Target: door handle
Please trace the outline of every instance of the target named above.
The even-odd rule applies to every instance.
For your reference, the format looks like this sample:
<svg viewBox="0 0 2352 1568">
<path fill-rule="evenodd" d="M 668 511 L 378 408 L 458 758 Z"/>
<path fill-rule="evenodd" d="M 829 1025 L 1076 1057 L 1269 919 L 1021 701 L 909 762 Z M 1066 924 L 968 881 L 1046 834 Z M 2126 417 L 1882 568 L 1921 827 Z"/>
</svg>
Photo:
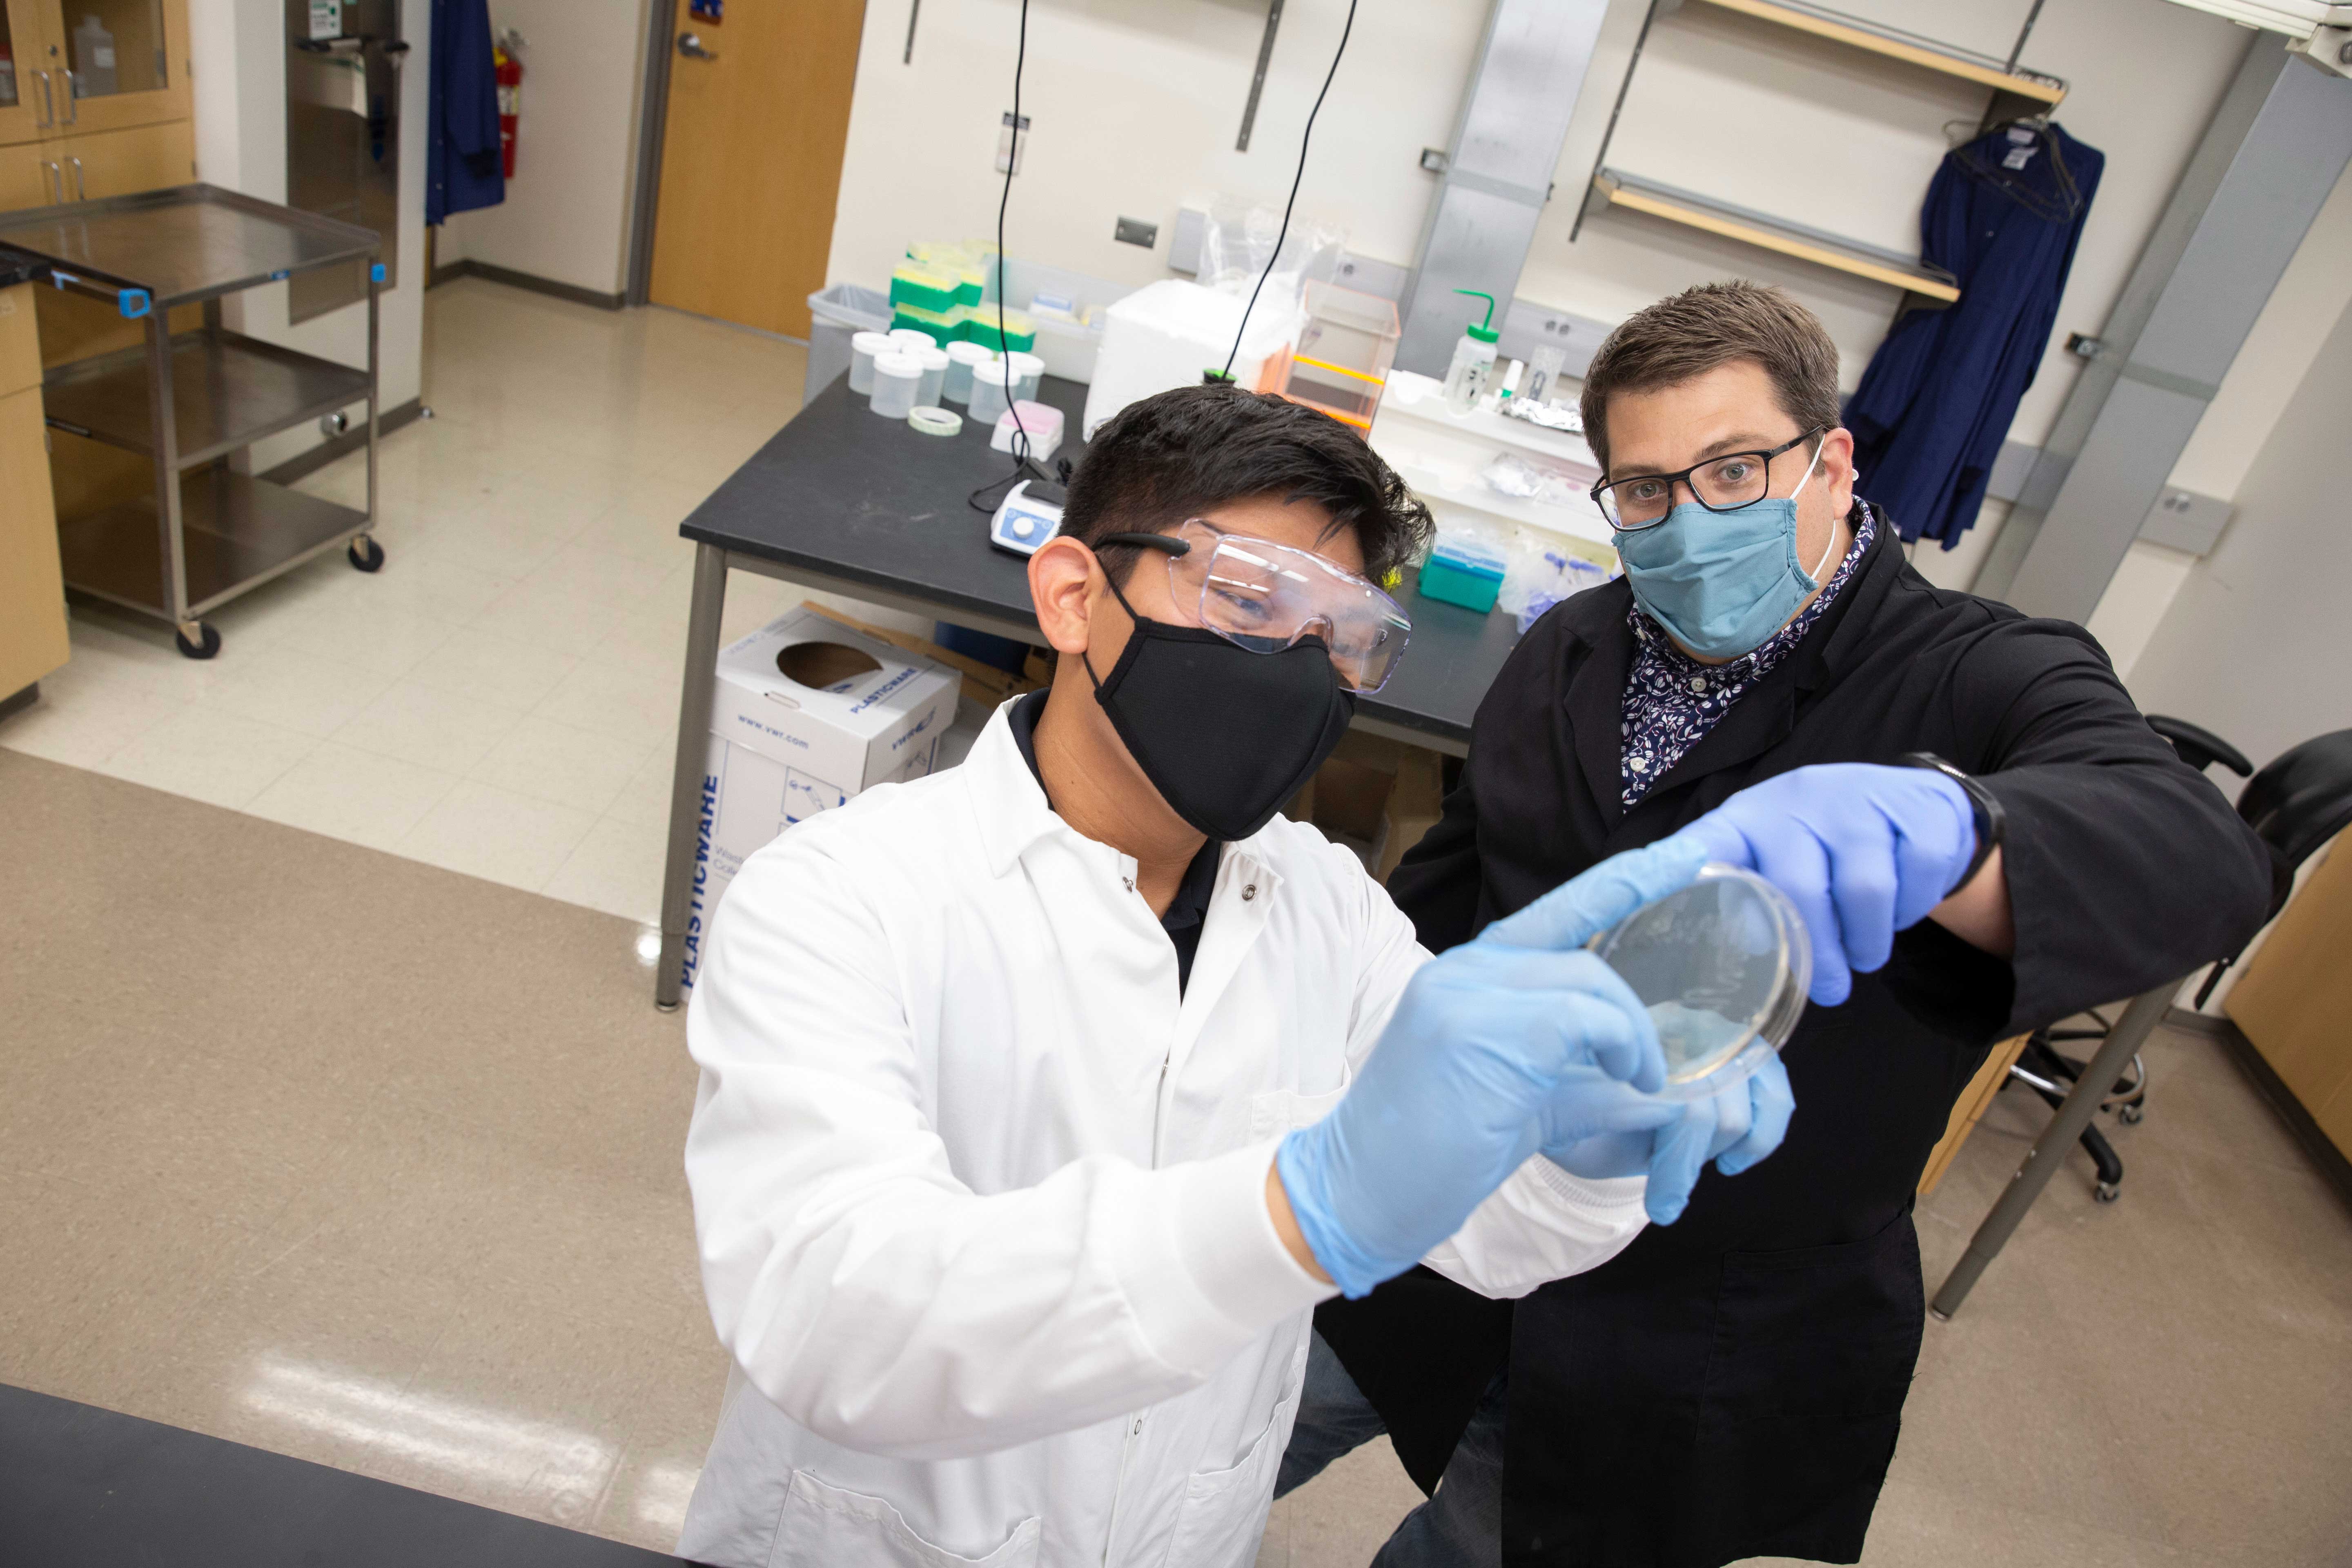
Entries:
<svg viewBox="0 0 2352 1568">
<path fill-rule="evenodd" d="M 79 118 L 78 100 L 79 94 L 76 73 L 68 67 L 62 70 L 67 81 L 68 106 L 68 114 L 64 123 L 78 124 Z"/>
<path fill-rule="evenodd" d="M 52 196 L 52 205 L 63 205 L 66 200 L 61 168 L 57 162 L 44 160 L 42 163 L 45 184 L 49 186 Z"/>
<path fill-rule="evenodd" d="M 679 35 L 677 41 L 677 47 L 679 53 L 688 58 L 706 60 L 716 60 L 718 56 L 703 45 L 698 34 L 689 31 Z"/>
<path fill-rule="evenodd" d="M 87 195 L 85 172 L 82 160 L 78 157 L 69 155 L 66 161 L 73 166 L 75 176 L 76 195 L 74 199 L 78 201 L 85 201 L 89 199 Z"/>
<path fill-rule="evenodd" d="M 43 104 L 43 116 L 36 128 L 49 128 L 55 125 L 56 120 L 50 71 L 44 69 L 37 72 L 40 82 Z"/>
</svg>

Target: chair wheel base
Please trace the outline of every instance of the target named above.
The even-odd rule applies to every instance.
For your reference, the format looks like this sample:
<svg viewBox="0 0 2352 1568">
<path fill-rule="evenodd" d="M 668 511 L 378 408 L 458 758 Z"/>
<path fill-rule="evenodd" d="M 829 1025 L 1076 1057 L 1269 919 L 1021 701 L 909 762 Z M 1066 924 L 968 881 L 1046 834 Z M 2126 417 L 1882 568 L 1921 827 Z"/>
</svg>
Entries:
<svg viewBox="0 0 2352 1568">
<path fill-rule="evenodd" d="M 2121 1196 L 2119 1184 L 2103 1182 L 2095 1186 L 2095 1198 L 2099 1203 L 2113 1203 Z"/>
</svg>

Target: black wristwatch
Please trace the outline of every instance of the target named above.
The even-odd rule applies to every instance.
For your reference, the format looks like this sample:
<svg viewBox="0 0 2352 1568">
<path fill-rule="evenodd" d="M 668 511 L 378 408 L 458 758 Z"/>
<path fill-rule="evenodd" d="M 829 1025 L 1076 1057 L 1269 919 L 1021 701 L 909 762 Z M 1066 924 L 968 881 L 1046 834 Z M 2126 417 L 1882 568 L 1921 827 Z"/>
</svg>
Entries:
<svg viewBox="0 0 2352 1568">
<path fill-rule="evenodd" d="M 1976 850 L 1964 873 L 1953 886 L 1955 890 L 1968 886 L 2005 837 L 2005 813 L 1998 799 L 1981 783 L 1930 752 L 1905 753 L 1897 760 L 1901 765 L 1934 770 L 1953 780 L 1965 791 L 1971 802 L 1976 837 Z"/>
</svg>

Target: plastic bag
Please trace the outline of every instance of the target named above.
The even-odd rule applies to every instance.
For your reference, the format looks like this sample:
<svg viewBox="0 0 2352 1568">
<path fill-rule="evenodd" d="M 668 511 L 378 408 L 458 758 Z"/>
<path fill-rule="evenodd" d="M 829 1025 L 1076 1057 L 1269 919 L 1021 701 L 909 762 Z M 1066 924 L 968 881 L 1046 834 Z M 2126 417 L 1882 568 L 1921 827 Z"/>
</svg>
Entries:
<svg viewBox="0 0 2352 1568">
<path fill-rule="evenodd" d="M 1497 607 L 1514 615 L 1523 635 L 1543 613 L 1562 600 L 1587 588 L 1601 585 L 1617 574 L 1570 552 L 1561 543 L 1521 534 L 1513 542 Z"/>
<path fill-rule="evenodd" d="M 1539 457 L 1527 457 L 1507 450 L 1499 453 L 1483 468 L 1481 476 L 1488 487 L 1498 493 L 1550 506 L 1575 506 L 1586 499 L 1598 477 L 1598 470 L 1585 465 Z"/>
<path fill-rule="evenodd" d="M 1257 287 L 1282 228 L 1281 209 L 1252 205 L 1240 197 L 1222 195 L 1212 201 L 1204 226 L 1197 281 L 1206 286 L 1247 299 Z M 1253 328 L 1304 318 L 1304 292 L 1307 281 L 1331 282 L 1346 239 L 1345 230 L 1295 210 L 1273 268 L 1266 275 L 1251 319 Z"/>
</svg>

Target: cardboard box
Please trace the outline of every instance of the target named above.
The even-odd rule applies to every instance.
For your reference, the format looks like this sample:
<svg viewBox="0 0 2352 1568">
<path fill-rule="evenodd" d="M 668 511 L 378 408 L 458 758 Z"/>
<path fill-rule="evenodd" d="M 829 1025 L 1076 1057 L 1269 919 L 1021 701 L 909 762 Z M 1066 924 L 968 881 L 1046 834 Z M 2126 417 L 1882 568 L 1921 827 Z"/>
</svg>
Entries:
<svg viewBox="0 0 2352 1568">
<path fill-rule="evenodd" d="M 724 648 L 719 655 L 694 885 L 688 912 L 682 983 L 694 984 L 710 917 L 744 859 L 791 826 L 874 785 L 926 776 L 936 760 L 939 738 L 954 720 L 960 683 L 957 673 L 803 606 Z"/>
</svg>

